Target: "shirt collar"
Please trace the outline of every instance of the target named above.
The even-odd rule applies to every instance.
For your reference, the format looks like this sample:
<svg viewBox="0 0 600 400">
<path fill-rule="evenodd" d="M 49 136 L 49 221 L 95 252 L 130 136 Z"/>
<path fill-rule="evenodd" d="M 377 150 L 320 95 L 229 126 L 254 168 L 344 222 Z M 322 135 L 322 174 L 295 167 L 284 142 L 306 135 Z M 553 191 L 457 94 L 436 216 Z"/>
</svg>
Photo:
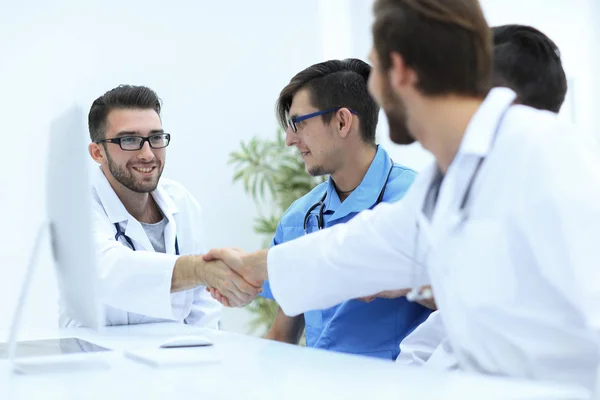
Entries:
<svg viewBox="0 0 600 400">
<path fill-rule="evenodd" d="M 133 218 L 126 209 L 110 184 L 100 167 L 95 169 L 92 178 L 93 186 L 111 223 L 119 223 Z M 178 210 L 172 199 L 168 195 L 160 183 L 155 190 L 151 193 L 153 197 L 163 214 L 171 221 L 172 215 L 176 214 Z"/>
<path fill-rule="evenodd" d="M 515 100 L 516 96 L 515 92 L 507 88 L 494 88 L 489 93 L 470 121 L 468 125 L 458 151 L 459 154 L 470 154 L 482 157 L 486 156 L 492 147 L 492 143 L 502 115 L 506 109 Z"/>
<path fill-rule="evenodd" d="M 378 146 L 376 154 L 363 179 L 357 188 L 348 196 L 344 202 L 341 202 L 337 193 L 332 178 L 328 180 L 326 204 L 325 205 L 325 210 L 334 212 L 333 219 L 342 218 L 352 212 L 360 212 L 375 205 L 380 194 L 387 181 L 388 175 L 392 167 L 392 161 L 386 151 L 380 146 Z"/>
</svg>

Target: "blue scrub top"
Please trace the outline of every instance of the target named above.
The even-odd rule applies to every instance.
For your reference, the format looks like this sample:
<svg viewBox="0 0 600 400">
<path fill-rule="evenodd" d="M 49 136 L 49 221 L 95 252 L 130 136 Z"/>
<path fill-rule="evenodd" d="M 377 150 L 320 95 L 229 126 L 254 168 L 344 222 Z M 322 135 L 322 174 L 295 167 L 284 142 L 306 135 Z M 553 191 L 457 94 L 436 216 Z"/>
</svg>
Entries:
<svg viewBox="0 0 600 400">
<path fill-rule="evenodd" d="M 418 304 L 407 301 L 405 297 L 394 299 L 377 299 L 369 303 L 357 300 L 350 300 L 325 310 L 311 311 L 304 314 L 306 326 L 306 346 L 342 352 L 395 360 L 399 354 L 399 344 L 415 327 L 427 318 L 432 311 Z M 382 202 L 395 202 L 402 198 L 417 175 L 413 170 L 393 163 L 384 148 L 378 147 L 376 155 L 363 180 L 344 202 L 340 201 L 331 179 L 317 186 L 310 192 L 293 203 L 280 220 L 272 244 L 277 245 L 297 238 L 305 234 L 303 226 L 305 216 L 309 208 L 320 201 L 326 192 L 324 215 L 325 228 L 348 221 L 362 211 L 374 207 L 387 179 L 387 183 Z M 268 280 L 264 283 L 262 297 L 273 299 Z M 317 219 L 311 216 L 307 229 L 309 233 L 317 230 Z M 306 288 L 306 292 L 309 296 L 311 288 Z M 318 208 L 311 212 L 317 214 Z"/>
</svg>

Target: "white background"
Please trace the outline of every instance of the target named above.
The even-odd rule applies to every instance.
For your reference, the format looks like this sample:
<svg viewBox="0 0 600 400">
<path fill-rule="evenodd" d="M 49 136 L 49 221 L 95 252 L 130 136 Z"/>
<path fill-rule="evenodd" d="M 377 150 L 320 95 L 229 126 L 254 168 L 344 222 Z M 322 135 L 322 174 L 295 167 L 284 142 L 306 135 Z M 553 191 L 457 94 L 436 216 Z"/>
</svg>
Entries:
<svg viewBox="0 0 600 400">
<path fill-rule="evenodd" d="M 48 124 L 62 109 L 76 101 L 86 109 L 97 96 L 121 83 L 148 85 L 157 91 L 164 102 L 163 122 L 165 129 L 173 134 L 165 175 L 183 183 L 203 205 L 209 247 L 236 245 L 254 251 L 263 241 L 252 232 L 256 208 L 239 185 L 231 184 L 232 168 L 226 164 L 230 152 L 238 149 L 240 142 L 253 136 L 272 137 L 276 129 L 274 104 L 280 90 L 296 72 L 314 63 L 333 58 L 357 57 L 366 59 L 370 45 L 371 0 L 262 0 L 176 1 L 142 0 L 89 2 L 71 0 L 11 2 L 0 0 L 0 111 L 3 146 L 0 161 L 0 209 L 2 213 L 0 236 L 0 331 L 8 329 L 35 233 L 45 216 L 45 164 Z M 600 51 L 600 6 L 593 0 L 483 0 L 482 5 L 490 24 L 523 23 L 538 27 L 554 39 L 562 51 L 565 69 L 572 84 L 562 116 L 574 120 L 590 138 L 596 138 L 600 121 L 593 109 L 598 108 Z M 56 288 L 49 252 L 44 246 L 23 322 L 24 330 L 56 325 Z M 420 169 L 430 158 L 419 146 L 399 147 L 390 145 L 383 117 L 378 133 L 381 144 L 390 150 L 395 161 Z M 243 332 L 247 316 L 243 310 L 228 310 L 224 315 L 223 328 Z"/>
</svg>

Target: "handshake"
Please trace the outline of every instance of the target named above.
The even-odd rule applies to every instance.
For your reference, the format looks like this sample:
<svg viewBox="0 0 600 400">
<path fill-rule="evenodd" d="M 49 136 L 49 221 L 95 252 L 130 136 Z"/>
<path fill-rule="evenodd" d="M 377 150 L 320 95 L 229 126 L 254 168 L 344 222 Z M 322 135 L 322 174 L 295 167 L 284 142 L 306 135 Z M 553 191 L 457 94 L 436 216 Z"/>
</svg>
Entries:
<svg viewBox="0 0 600 400">
<path fill-rule="evenodd" d="M 230 307 L 241 307 L 246 305 L 256 298 L 262 291 L 263 282 L 268 279 L 267 264 L 267 256 L 268 250 L 263 250 L 253 253 L 248 253 L 238 248 L 224 248 L 212 250 L 202 256 L 204 263 L 203 273 L 201 280 L 211 296 L 225 306 Z M 376 298 L 386 298 L 391 299 L 406 296 L 410 289 L 383 291 L 375 295 L 358 299 L 369 303 Z M 437 309 L 435 299 L 418 300 L 417 302 L 422 305 L 433 310 Z M 431 286 L 424 286 L 420 290 L 431 290 Z"/>
<path fill-rule="evenodd" d="M 253 253 L 248 253 L 238 248 L 225 248 L 221 249 L 213 249 L 202 256 L 204 263 L 202 282 L 213 298 L 228 307 L 241 307 L 248 304 L 262 292 L 262 286 L 267 277 L 266 258 L 267 250 L 260 251 Z"/>
</svg>

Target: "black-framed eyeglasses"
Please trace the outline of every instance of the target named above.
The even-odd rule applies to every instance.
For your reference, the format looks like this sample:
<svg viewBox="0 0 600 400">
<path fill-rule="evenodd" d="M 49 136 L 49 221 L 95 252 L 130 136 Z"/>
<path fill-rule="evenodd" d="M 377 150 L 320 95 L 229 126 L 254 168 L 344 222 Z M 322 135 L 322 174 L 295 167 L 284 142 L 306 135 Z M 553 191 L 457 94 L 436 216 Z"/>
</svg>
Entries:
<svg viewBox="0 0 600 400">
<path fill-rule="evenodd" d="M 295 133 L 297 132 L 297 123 L 304 121 L 311 118 L 329 113 L 337 111 L 344 107 L 336 107 L 311 113 L 305 115 L 292 117 L 287 119 L 287 123 L 291 130 Z M 356 115 L 359 114 L 355 111 L 349 109 L 350 112 Z"/>
<path fill-rule="evenodd" d="M 119 145 L 122 150 L 129 151 L 136 151 L 141 149 L 146 141 L 148 142 L 150 147 L 154 149 L 159 149 L 167 147 L 170 142 L 170 133 L 162 133 L 158 134 L 155 134 L 148 137 L 136 136 L 124 136 L 115 138 L 99 140 L 94 143 L 114 143 Z"/>
</svg>

